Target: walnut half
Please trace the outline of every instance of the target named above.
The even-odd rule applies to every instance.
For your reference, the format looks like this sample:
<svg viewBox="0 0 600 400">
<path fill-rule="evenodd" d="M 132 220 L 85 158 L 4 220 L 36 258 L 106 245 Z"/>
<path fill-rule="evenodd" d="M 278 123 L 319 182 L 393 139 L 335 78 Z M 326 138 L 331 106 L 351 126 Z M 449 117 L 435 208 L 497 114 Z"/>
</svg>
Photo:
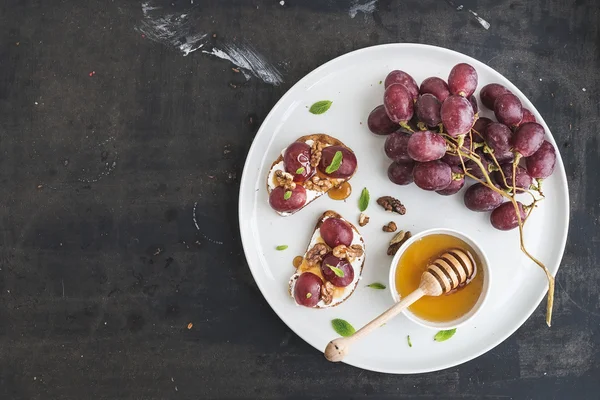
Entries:
<svg viewBox="0 0 600 400">
<path fill-rule="evenodd" d="M 383 226 L 382 229 L 385 232 L 394 232 L 397 230 L 397 226 L 394 221 L 390 221 L 388 224 Z"/>
<path fill-rule="evenodd" d="M 361 213 L 359 217 L 359 221 L 358 222 L 361 227 L 362 227 L 366 226 L 369 222 L 370 218 L 364 213 Z"/>
<path fill-rule="evenodd" d="M 287 190 L 293 190 L 296 188 L 296 184 L 293 180 L 293 175 L 289 173 L 285 172 L 281 170 L 277 170 L 276 172 L 275 170 L 275 179 L 278 186 L 282 186 Z"/>
<path fill-rule="evenodd" d="M 397 199 L 391 196 L 384 196 L 377 199 L 377 203 L 381 206 L 387 211 L 391 212 L 395 212 L 403 216 L 406 212 L 406 207 Z"/>
<path fill-rule="evenodd" d="M 321 300 L 327 305 L 331 304 L 335 287 L 331 282 L 327 281 L 325 281 L 325 282 L 321 287 Z"/>
<path fill-rule="evenodd" d="M 326 143 L 316 140 L 312 144 L 311 148 L 311 152 L 310 165 L 314 168 L 316 168 L 320 162 L 322 154 L 322 150 L 326 147 Z"/>
<path fill-rule="evenodd" d="M 319 265 L 325 256 L 330 250 L 329 246 L 324 243 L 317 243 L 308 251 L 305 258 L 308 264 L 311 266 Z"/>
<path fill-rule="evenodd" d="M 312 190 L 321 192 L 325 192 L 332 188 L 333 184 L 331 180 L 325 179 L 321 179 L 319 176 L 315 175 L 304 182 L 304 187 L 308 190 Z"/>
<path fill-rule="evenodd" d="M 345 258 L 351 263 L 357 258 L 362 256 L 364 253 L 363 249 L 361 245 L 355 244 L 348 247 L 344 245 L 339 245 L 334 248 L 332 252 L 334 256 L 341 259 Z"/>
<path fill-rule="evenodd" d="M 387 254 L 391 256 L 395 255 L 400 248 L 412 235 L 410 231 L 406 231 L 406 232 L 401 230 L 395 235 L 394 236 L 390 242 L 387 252 Z"/>
</svg>

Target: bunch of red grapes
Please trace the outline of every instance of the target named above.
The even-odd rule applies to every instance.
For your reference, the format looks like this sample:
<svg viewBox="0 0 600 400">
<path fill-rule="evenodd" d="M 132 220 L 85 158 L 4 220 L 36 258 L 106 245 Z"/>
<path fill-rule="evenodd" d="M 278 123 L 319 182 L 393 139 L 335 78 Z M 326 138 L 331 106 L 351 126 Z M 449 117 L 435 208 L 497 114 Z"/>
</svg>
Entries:
<svg viewBox="0 0 600 400">
<path fill-rule="evenodd" d="M 472 177 L 475 182 L 464 193 L 464 203 L 471 211 L 484 212 L 491 211 L 490 220 L 494 227 L 501 230 L 510 230 L 519 226 L 517 211 L 511 203 L 503 201 L 510 195 L 538 190 L 540 180 L 548 177 L 554 170 L 556 155 L 553 145 L 545 140 L 545 131 L 529 110 L 523 107 L 519 99 L 502 85 L 493 83 L 481 88 L 480 99 L 484 106 L 493 110 L 498 122 L 484 117 L 478 119 L 478 104 L 474 94 L 478 81 L 477 73 L 471 65 L 462 63 L 452 68 L 447 83 L 439 77 L 426 78 L 420 85 L 406 72 L 394 70 L 386 77 L 383 103 L 372 111 L 368 119 L 369 129 L 375 134 L 386 135 L 385 152 L 393 162 L 388 169 L 389 180 L 400 185 L 407 185 L 413 182 L 422 189 L 435 192 L 441 195 L 454 195 L 465 185 L 465 176 Z M 534 204 L 527 206 L 517 201 L 520 218 L 523 222 Z"/>
<path fill-rule="evenodd" d="M 388 178 L 397 185 L 407 185 L 414 182 L 419 188 L 446 196 L 456 194 L 466 183 L 466 176 L 474 181 L 464 193 L 465 206 L 475 212 L 489 212 L 492 226 L 500 230 L 509 230 L 519 227 L 522 251 L 545 271 L 549 283 L 547 322 L 550 326 L 553 297 L 554 279 L 545 266 L 526 251 L 523 241 L 522 225 L 536 205 L 544 196 L 541 190 L 541 180 L 551 175 L 555 167 L 556 155 L 554 146 L 545 139 L 545 131 L 529 110 L 523 107 L 520 100 L 504 86 L 494 83 L 484 86 L 480 92 L 480 100 L 486 108 L 493 110 L 497 121 L 484 117 L 478 118 L 478 102 L 474 95 L 478 82 L 477 72 L 470 64 L 462 63 L 453 67 L 446 82 L 438 77 L 427 78 L 419 85 L 406 71 L 394 70 L 386 76 L 383 103 L 369 114 L 368 125 L 373 134 L 386 135 L 385 153 L 393 162 L 388 169 Z M 526 206 L 514 197 L 520 193 L 528 194 L 533 200 Z"/>
</svg>

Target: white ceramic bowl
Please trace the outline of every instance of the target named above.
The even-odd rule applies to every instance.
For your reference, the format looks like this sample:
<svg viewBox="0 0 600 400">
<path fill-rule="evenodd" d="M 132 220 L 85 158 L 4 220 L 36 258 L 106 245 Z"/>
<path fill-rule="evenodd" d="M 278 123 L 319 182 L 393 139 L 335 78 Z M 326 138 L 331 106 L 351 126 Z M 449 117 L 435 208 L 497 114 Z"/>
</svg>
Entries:
<svg viewBox="0 0 600 400">
<path fill-rule="evenodd" d="M 405 251 L 410 245 L 426 236 L 434 234 L 443 234 L 457 237 L 472 247 L 482 264 L 476 267 L 482 268 L 484 272 L 484 280 L 481 293 L 477 302 L 469 312 L 457 319 L 445 322 L 434 322 L 423 319 L 417 316 L 407 308 L 403 312 L 410 320 L 422 326 L 438 330 L 445 330 L 459 327 L 464 324 L 476 314 L 482 307 L 486 300 L 490 285 L 491 277 L 490 264 L 485 254 L 473 239 L 453 229 L 436 228 L 423 231 L 413 236 L 403 244 L 394 257 L 391 264 L 389 276 L 389 286 L 392 296 L 396 302 L 400 301 L 400 297 L 397 290 L 395 279 L 398 263 Z"/>
</svg>

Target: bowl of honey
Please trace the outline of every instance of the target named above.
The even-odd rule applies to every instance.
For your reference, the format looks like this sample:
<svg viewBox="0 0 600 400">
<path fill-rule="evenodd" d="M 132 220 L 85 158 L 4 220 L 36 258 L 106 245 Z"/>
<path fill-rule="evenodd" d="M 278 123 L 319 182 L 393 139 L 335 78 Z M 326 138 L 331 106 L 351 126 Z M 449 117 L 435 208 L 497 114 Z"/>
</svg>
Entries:
<svg viewBox="0 0 600 400">
<path fill-rule="evenodd" d="M 394 257 L 390 268 L 389 285 L 393 298 L 397 302 L 418 288 L 422 275 L 430 264 L 446 250 L 453 248 L 458 248 L 467 252 L 472 256 L 475 266 L 475 270 L 473 274 L 465 284 L 445 294 L 438 296 L 424 296 L 404 310 L 404 314 L 412 321 L 422 326 L 435 329 L 450 329 L 458 327 L 473 317 L 482 307 L 486 299 L 489 289 L 491 276 L 488 259 L 485 254 L 473 239 L 455 230 L 439 228 L 427 230 L 413 236 L 403 244 Z"/>
</svg>

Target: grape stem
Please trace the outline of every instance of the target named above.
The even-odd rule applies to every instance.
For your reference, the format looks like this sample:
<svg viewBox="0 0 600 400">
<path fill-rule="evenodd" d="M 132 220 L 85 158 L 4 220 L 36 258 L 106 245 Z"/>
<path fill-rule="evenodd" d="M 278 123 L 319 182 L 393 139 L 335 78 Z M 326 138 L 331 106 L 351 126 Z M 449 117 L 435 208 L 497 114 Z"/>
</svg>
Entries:
<svg viewBox="0 0 600 400">
<path fill-rule="evenodd" d="M 550 328 L 551 324 L 554 297 L 555 279 L 545 265 L 529 253 L 525 246 L 524 240 L 523 229 L 524 220 L 522 220 L 520 211 L 517 203 L 515 199 L 516 190 L 512 190 L 511 195 L 495 186 L 490 178 L 487 170 L 483 165 L 478 157 L 474 157 L 474 153 L 470 151 L 466 152 L 462 150 L 465 135 L 460 135 L 456 143 L 446 138 L 448 145 L 458 154 L 465 175 L 472 178 L 511 201 L 515 210 L 517 217 L 519 232 L 520 248 L 523 253 L 543 270 L 548 280 L 548 293 L 547 300 L 546 323 Z M 485 179 L 481 180 L 469 173 L 465 165 L 463 157 L 473 161 L 480 169 Z M 513 164 L 512 188 L 516 188 L 516 167 L 520 160 L 521 155 L 517 153 Z M 534 196 L 534 202 L 530 207 L 528 214 L 525 219 L 526 220 L 534 207 L 536 203 Z M 538 180 L 538 189 L 540 184 Z"/>
</svg>

